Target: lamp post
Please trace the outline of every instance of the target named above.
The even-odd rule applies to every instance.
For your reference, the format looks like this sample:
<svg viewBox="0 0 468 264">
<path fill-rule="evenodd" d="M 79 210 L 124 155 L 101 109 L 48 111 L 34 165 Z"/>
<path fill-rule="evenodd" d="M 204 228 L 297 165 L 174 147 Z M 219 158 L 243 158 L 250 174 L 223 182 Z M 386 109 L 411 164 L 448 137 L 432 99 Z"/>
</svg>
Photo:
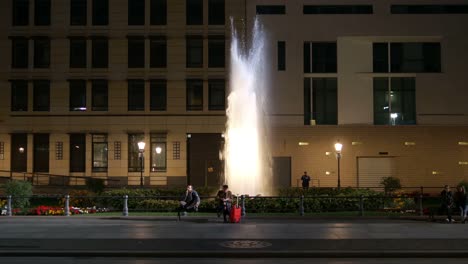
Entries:
<svg viewBox="0 0 468 264">
<path fill-rule="evenodd" d="M 143 187 L 143 170 L 144 154 L 143 156 L 145 146 L 145 142 L 141 141 L 137 143 L 138 145 L 139 152 L 140 164 L 140 187 Z"/>
<path fill-rule="evenodd" d="M 341 187 L 340 170 L 340 166 L 341 152 L 343 145 L 341 143 L 337 142 L 334 146 L 335 147 L 335 151 L 338 164 L 338 177 L 337 186 L 337 190 L 340 191 Z"/>
</svg>

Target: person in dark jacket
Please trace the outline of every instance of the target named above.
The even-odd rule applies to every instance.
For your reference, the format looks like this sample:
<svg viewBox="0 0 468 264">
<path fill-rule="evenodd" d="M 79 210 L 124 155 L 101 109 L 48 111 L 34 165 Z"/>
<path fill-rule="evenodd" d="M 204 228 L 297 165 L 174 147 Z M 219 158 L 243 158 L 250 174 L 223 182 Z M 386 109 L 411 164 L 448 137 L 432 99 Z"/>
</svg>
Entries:
<svg viewBox="0 0 468 264">
<path fill-rule="evenodd" d="M 179 218 L 180 216 L 180 212 L 183 211 L 184 216 L 186 213 L 186 211 L 191 210 L 198 211 L 198 207 L 200 203 L 200 198 L 197 192 L 194 190 L 192 185 L 187 185 L 187 188 L 185 194 L 184 194 L 179 202 L 180 206 L 178 212 Z"/>
<path fill-rule="evenodd" d="M 468 205 L 468 197 L 464 186 L 459 186 L 455 195 L 455 199 L 456 203 L 460 210 L 461 220 L 462 223 L 465 223 L 466 221 Z"/>
<path fill-rule="evenodd" d="M 452 193 L 450 189 L 449 185 L 445 185 L 444 189 L 441 193 L 441 202 L 442 200 L 441 208 L 443 212 L 447 214 L 447 219 L 445 220 L 449 223 L 455 222 L 454 221 L 454 219 L 452 219 L 452 208 L 454 201 Z"/>
<path fill-rule="evenodd" d="M 224 218 L 224 222 L 228 222 L 228 218 L 227 218 L 230 214 L 230 213 L 232 202 L 233 197 L 231 191 L 228 189 L 228 185 L 223 185 L 221 190 L 219 190 L 217 194 L 216 199 L 218 202 L 218 216 L 219 218 L 222 212 Z"/>
<path fill-rule="evenodd" d="M 304 190 L 308 190 L 309 186 L 309 181 L 310 183 L 311 179 L 309 175 L 308 176 L 306 170 L 302 176 L 301 175 L 302 186 Z"/>
</svg>

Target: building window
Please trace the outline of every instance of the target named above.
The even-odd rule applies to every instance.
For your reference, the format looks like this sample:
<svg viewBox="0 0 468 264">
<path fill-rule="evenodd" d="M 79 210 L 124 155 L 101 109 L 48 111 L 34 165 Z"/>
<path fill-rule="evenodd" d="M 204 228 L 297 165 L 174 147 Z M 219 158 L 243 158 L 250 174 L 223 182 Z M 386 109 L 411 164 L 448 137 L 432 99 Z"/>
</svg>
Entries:
<svg viewBox="0 0 468 264">
<path fill-rule="evenodd" d="M 202 68 L 203 66 L 203 37 L 201 36 L 187 36 L 186 41 L 186 67 L 189 68 Z"/>
<path fill-rule="evenodd" d="M 284 41 L 278 41 L 277 44 L 277 63 L 278 71 L 285 71 L 286 69 L 286 42 Z"/>
<path fill-rule="evenodd" d="M 27 152 L 28 154 L 27 145 L 27 134 L 19 133 L 13 133 L 15 134 L 11 134 L 11 171 L 16 172 L 26 172 L 27 170 Z"/>
<path fill-rule="evenodd" d="M 33 82 L 33 111 L 49 111 L 50 109 L 50 81 L 46 80 L 37 80 Z"/>
<path fill-rule="evenodd" d="M 34 13 L 34 17 L 35 25 L 38 26 L 47 26 L 51 24 L 51 0 L 35 0 L 34 9 L 35 9 Z"/>
<path fill-rule="evenodd" d="M 70 172 L 85 172 L 86 168 L 86 135 L 84 134 L 70 134 Z"/>
<path fill-rule="evenodd" d="M 107 68 L 108 66 L 108 40 L 109 39 L 100 37 L 101 38 L 93 38 L 92 41 L 92 67 L 95 68 Z"/>
<path fill-rule="evenodd" d="M 104 25 L 108 25 L 109 11 L 109 5 L 108 0 L 92 0 L 92 24 L 100 26 Z"/>
<path fill-rule="evenodd" d="M 145 39 L 142 37 L 132 37 L 128 39 L 128 68 L 144 68 L 145 66 Z"/>
<path fill-rule="evenodd" d="M 256 14 L 259 15 L 281 15 L 286 14 L 286 7 L 283 5 L 257 5 L 256 8 Z"/>
<path fill-rule="evenodd" d="M 138 146 L 138 142 L 144 141 L 144 134 L 129 134 L 128 137 L 128 171 L 131 172 L 137 172 L 141 171 L 142 166 L 144 171 L 144 161 L 142 165 L 141 163 L 140 165 L 140 154 Z"/>
<path fill-rule="evenodd" d="M 49 134 L 34 134 L 33 141 L 33 172 L 48 172 L 49 170 Z"/>
<path fill-rule="evenodd" d="M 63 160 L 63 142 L 61 141 L 57 141 L 55 145 L 55 150 L 56 160 Z"/>
<path fill-rule="evenodd" d="M 86 68 L 87 64 L 87 47 L 86 49 L 87 40 L 84 38 L 77 38 L 73 37 L 75 38 L 70 38 L 70 68 Z"/>
<path fill-rule="evenodd" d="M 151 0 L 150 15 L 150 24 L 153 25 L 166 25 L 167 23 L 167 0 Z"/>
<path fill-rule="evenodd" d="M 189 25 L 203 25 L 203 0 L 186 0 L 186 24 Z"/>
<path fill-rule="evenodd" d="M 180 160 L 181 155 L 180 154 L 181 150 L 180 143 L 179 141 L 175 141 L 174 143 L 173 141 L 173 159 L 176 160 Z"/>
<path fill-rule="evenodd" d="M 86 103 L 86 81 L 84 80 L 70 80 L 69 83 L 69 110 L 72 111 L 85 111 L 87 110 Z"/>
<path fill-rule="evenodd" d="M 396 73 L 441 72 L 441 50 L 440 43 L 373 43 L 373 58 L 374 72 L 386 72 L 390 71 Z"/>
<path fill-rule="evenodd" d="M 114 141 L 114 160 L 121 160 L 121 141 Z"/>
<path fill-rule="evenodd" d="M 108 84 L 107 80 L 92 80 L 92 111 L 107 111 L 108 109 Z"/>
<path fill-rule="evenodd" d="M 15 80 L 11 81 L 11 111 L 28 111 L 28 82 L 25 80 Z"/>
<path fill-rule="evenodd" d="M 203 109 L 203 80 L 199 79 L 190 79 L 186 80 L 186 110 L 189 111 L 202 111 Z"/>
<path fill-rule="evenodd" d="M 144 25 L 145 23 L 145 0 L 128 0 L 128 25 Z"/>
<path fill-rule="evenodd" d="M 208 105 L 209 110 L 220 111 L 224 111 L 225 109 L 225 81 L 222 79 L 211 79 L 208 81 L 209 91 L 209 107 Z"/>
<path fill-rule="evenodd" d="M 49 68 L 50 64 L 50 38 L 41 37 L 39 38 L 35 38 L 34 41 L 34 67 L 37 68 Z"/>
<path fill-rule="evenodd" d="M 337 78 L 313 78 L 312 81 L 312 119 L 316 121 L 314 122 L 319 125 L 337 125 Z"/>
<path fill-rule="evenodd" d="M 415 105 L 416 101 L 415 96 L 415 78 L 374 78 L 374 125 L 412 125 L 416 124 L 416 109 Z"/>
<path fill-rule="evenodd" d="M 304 42 L 304 73 L 337 73 L 337 47 L 336 42 Z"/>
<path fill-rule="evenodd" d="M 28 42 L 28 38 L 16 37 L 12 39 L 12 68 L 28 68 L 28 55 L 29 51 Z"/>
<path fill-rule="evenodd" d="M 128 80 L 128 111 L 144 111 L 145 109 L 145 81 L 143 80 Z"/>
<path fill-rule="evenodd" d="M 85 26 L 87 23 L 87 0 L 71 0 L 70 7 L 70 25 L 75 26 Z"/>
<path fill-rule="evenodd" d="M 225 0 L 208 0 L 208 24 L 211 25 L 224 25 L 225 23 Z"/>
<path fill-rule="evenodd" d="M 167 85 L 166 80 L 162 80 L 160 79 L 158 80 L 151 80 L 150 85 L 150 111 L 166 111 L 167 103 Z"/>
<path fill-rule="evenodd" d="M 155 36 L 150 38 L 150 67 L 153 68 L 163 68 L 167 67 L 167 42 L 165 37 L 163 36 Z"/>
<path fill-rule="evenodd" d="M 449 5 L 391 5 L 391 13 L 394 14 L 468 14 L 468 5 L 461 5 L 451 4 Z"/>
<path fill-rule="evenodd" d="M 13 26 L 27 26 L 29 23 L 29 0 L 13 0 L 13 11 L 12 16 L 13 20 L 12 22 Z"/>
<path fill-rule="evenodd" d="M 166 163 L 167 159 L 166 136 L 165 134 L 151 134 L 151 171 L 154 172 L 162 172 L 166 171 L 167 167 Z"/>
<path fill-rule="evenodd" d="M 105 134 L 93 134 L 92 137 L 92 171 L 95 172 L 107 172 L 108 166 L 108 148 L 107 135 Z"/>
<path fill-rule="evenodd" d="M 304 5 L 303 8 L 303 14 L 373 14 L 373 6 L 371 5 Z"/>
<path fill-rule="evenodd" d="M 209 36 L 208 43 L 208 67 L 211 68 L 224 68 L 225 66 L 225 41 L 224 36 Z"/>
</svg>

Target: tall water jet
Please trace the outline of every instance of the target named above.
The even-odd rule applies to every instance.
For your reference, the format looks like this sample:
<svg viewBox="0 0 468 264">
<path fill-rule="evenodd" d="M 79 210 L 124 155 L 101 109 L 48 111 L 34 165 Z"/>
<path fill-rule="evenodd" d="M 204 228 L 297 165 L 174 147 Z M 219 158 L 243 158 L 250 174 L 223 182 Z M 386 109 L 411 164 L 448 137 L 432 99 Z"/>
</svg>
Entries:
<svg viewBox="0 0 468 264">
<path fill-rule="evenodd" d="M 266 73 L 266 63 L 264 35 L 259 24 L 256 20 L 252 32 L 251 45 L 242 46 L 233 25 L 232 30 L 230 73 L 230 93 L 228 97 L 227 120 L 225 136 L 225 147 L 224 152 L 226 181 L 234 193 L 253 195 L 271 195 L 272 174 L 271 169 L 270 154 L 267 144 L 267 118 L 265 114 L 264 100 L 267 92 Z"/>
</svg>

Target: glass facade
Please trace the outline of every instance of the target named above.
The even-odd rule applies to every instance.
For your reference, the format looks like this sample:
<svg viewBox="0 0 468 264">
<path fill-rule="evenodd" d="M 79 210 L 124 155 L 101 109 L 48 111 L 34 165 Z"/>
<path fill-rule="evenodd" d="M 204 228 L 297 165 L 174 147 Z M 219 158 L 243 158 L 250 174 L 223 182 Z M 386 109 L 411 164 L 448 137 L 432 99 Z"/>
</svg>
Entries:
<svg viewBox="0 0 468 264">
<path fill-rule="evenodd" d="M 407 77 L 400 77 L 390 78 L 381 77 L 373 79 L 374 87 L 374 125 L 412 125 L 416 124 L 416 103 L 415 82 L 415 78 Z"/>
</svg>

